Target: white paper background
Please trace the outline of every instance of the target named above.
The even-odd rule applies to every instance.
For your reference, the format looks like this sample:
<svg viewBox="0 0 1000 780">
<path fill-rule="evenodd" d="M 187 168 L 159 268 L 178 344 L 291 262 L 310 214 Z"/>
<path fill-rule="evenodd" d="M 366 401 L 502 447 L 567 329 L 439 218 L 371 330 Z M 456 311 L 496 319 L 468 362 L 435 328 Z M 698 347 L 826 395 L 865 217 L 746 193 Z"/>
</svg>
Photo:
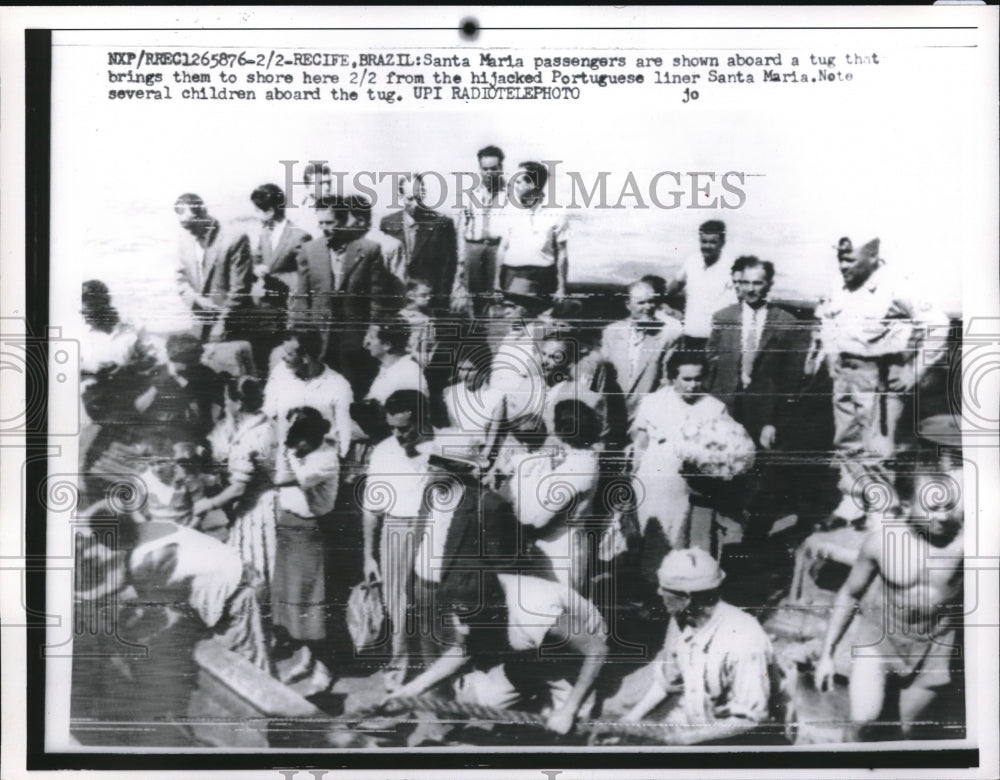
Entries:
<svg viewBox="0 0 1000 780">
<path fill-rule="evenodd" d="M 779 268 L 777 294 L 808 300 L 823 291 L 836 271 L 831 247 L 841 235 L 880 235 L 886 260 L 916 276 L 922 289 L 947 309 L 965 316 L 997 317 L 997 16 L 995 8 L 574 10 L 464 9 L 431 10 L 207 9 L 3 12 L 3 316 L 19 316 L 23 251 L 20 117 L 23 27 L 445 27 L 440 31 L 67 31 L 53 33 L 51 322 L 72 338 L 81 280 L 103 278 L 125 314 L 164 330 L 182 326 L 185 315 L 171 286 L 177 229 L 171 207 L 179 192 L 198 191 L 218 217 L 249 216 L 248 193 L 261 182 L 282 182 L 281 159 L 327 159 L 335 170 L 470 170 L 478 147 L 495 142 L 508 152 L 508 171 L 521 159 L 557 159 L 587 180 L 609 170 L 612 194 L 629 170 L 642 182 L 658 171 L 746 171 L 744 208 L 719 214 L 702 210 L 593 211 L 575 214 L 570 280 L 627 280 L 637 272 L 669 274 L 683 256 L 697 250 L 696 226 L 711 216 L 728 221 L 730 249 L 772 259 Z M 677 87 L 613 87 L 585 90 L 580 102 L 508 101 L 463 106 L 448 102 L 280 104 L 107 102 L 107 49 L 156 46 L 306 48 L 328 51 L 460 47 L 476 62 L 480 47 L 499 53 L 595 54 L 599 46 L 632 58 L 646 54 L 782 52 L 784 57 L 809 55 L 879 52 L 882 65 L 857 67 L 851 84 L 730 86 L 699 84 L 700 100 L 682 105 Z M 970 742 L 983 748 L 984 768 L 996 763 L 996 631 L 967 630 L 969 710 Z M 472 43 L 462 43 L 453 28 L 468 14 L 486 27 L 553 26 L 979 26 L 979 30 L 486 30 Z M 18 628 L 4 628 L 4 741 L 23 742 L 22 638 Z M 3 554 L 11 561 L 4 584 L 17 582 L 20 464 L 15 450 L 3 449 Z M 976 623 L 996 625 L 996 524 L 987 521 L 980 527 Z M 52 658 L 48 665 L 49 733 L 66 733 L 68 664 Z M 996 519 L 996 448 L 967 451 L 979 467 L 980 522 Z M 49 613 L 68 615 L 69 581 L 56 573 L 51 583 Z M 65 562 L 69 549 L 66 525 L 50 525 L 50 553 Z M 52 471 L 73 472 L 76 448 L 62 440 Z M 19 598 L 4 587 L 4 623 L 18 623 Z M 18 397 L 17 378 L 3 372 L 5 404 Z M 3 777 L 22 776 L 7 749 Z M 996 392 L 995 380 L 984 389 L 985 409 Z M 587 775 L 567 770 L 559 780 Z"/>
</svg>

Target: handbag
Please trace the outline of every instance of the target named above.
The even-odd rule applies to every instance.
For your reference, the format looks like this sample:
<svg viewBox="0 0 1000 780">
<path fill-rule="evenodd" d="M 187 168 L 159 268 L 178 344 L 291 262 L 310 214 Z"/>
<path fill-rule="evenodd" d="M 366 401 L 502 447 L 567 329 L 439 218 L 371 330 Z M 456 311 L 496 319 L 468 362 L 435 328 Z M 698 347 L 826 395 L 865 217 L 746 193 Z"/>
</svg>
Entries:
<svg viewBox="0 0 1000 780">
<path fill-rule="evenodd" d="M 348 631 L 355 649 L 359 653 L 372 649 L 384 640 L 385 616 L 382 600 L 382 585 L 379 579 L 366 579 L 352 588 L 347 602 L 346 619 Z"/>
</svg>

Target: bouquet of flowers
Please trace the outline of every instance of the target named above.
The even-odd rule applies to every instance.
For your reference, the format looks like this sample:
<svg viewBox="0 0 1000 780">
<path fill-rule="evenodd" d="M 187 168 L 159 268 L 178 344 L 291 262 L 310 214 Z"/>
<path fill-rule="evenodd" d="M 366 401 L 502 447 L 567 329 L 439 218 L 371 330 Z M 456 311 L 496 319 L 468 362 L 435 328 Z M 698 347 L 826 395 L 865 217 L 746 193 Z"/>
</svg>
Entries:
<svg viewBox="0 0 1000 780">
<path fill-rule="evenodd" d="M 748 472 L 755 462 L 755 445 L 744 427 L 727 415 L 707 419 L 690 419 L 681 426 L 681 437 L 677 444 L 676 452 L 683 462 L 685 474 L 729 481 Z"/>
</svg>

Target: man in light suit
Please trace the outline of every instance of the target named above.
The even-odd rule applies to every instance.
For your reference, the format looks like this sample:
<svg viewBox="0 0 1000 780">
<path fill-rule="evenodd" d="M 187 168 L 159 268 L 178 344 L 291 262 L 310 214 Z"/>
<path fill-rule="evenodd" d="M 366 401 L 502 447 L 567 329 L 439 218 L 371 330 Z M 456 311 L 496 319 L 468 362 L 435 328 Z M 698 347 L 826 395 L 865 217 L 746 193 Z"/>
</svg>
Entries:
<svg viewBox="0 0 1000 780">
<path fill-rule="evenodd" d="M 747 429 L 760 451 L 771 451 L 780 443 L 782 426 L 787 413 L 796 398 L 802 375 L 805 353 L 805 331 L 794 316 L 767 299 L 776 273 L 772 264 L 752 256 L 738 258 L 736 265 L 742 267 L 742 303 L 725 307 L 714 314 L 712 330 L 707 349 L 710 362 L 707 390 L 725 403 L 730 414 Z M 748 493 L 747 510 L 751 517 L 750 533 L 766 534 L 767 514 L 771 505 L 770 497 L 765 494 L 764 485 L 773 485 L 773 470 L 766 455 L 758 458 L 758 466 Z"/>
<path fill-rule="evenodd" d="M 297 256 L 298 270 L 296 286 L 290 307 L 290 326 L 296 329 L 316 329 L 324 335 L 325 361 L 350 381 L 355 393 L 361 397 L 379 368 L 363 347 L 364 336 L 372 322 L 396 303 L 390 299 L 391 284 L 378 244 L 365 238 L 350 214 L 350 201 L 339 196 L 330 196 L 321 200 L 317 208 L 317 217 L 325 236 L 303 244 Z"/>
<path fill-rule="evenodd" d="M 250 292 L 253 281 L 250 241 L 245 232 L 223 227 L 219 221 L 210 216 L 202 198 L 194 193 L 185 193 L 175 201 L 174 210 L 183 231 L 181 237 L 176 280 L 179 294 L 201 328 L 201 339 L 211 341 L 238 340 L 247 329 L 246 314 L 250 304 Z"/>
<path fill-rule="evenodd" d="M 259 370 L 266 376 L 272 350 L 283 341 L 287 326 L 289 293 L 296 287 L 298 272 L 296 257 L 301 246 L 313 238 L 310 234 L 287 219 L 284 190 L 274 184 L 265 184 L 256 188 L 250 196 L 256 215 L 261 222 L 261 231 L 255 246 L 254 261 L 255 282 L 253 296 L 256 306 L 254 313 L 254 337 L 252 341 L 255 362 Z"/>
<path fill-rule="evenodd" d="M 603 332 L 601 351 L 604 357 L 615 366 L 619 383 L 624 393 L 630 423 L 640 402 L 648 394 L 656 391 L 666 382 L 665 371 L 666 362 L 681 336 L 681 323 L 673 317 L 657 317 L 658 295 L 648 282 L 638 281 L 630 285 L 628 293 L 629 318 L 609 324 Z"/>
<path fill-rule="evenodd" d="M 424 185 L 420 177 L 405 179 L 400 182 L 399 191 L 403 199 L 403 209 L 384 217 L 380 225 L 381 231 L 401 242 L 404 255 L 405 279 L 423 279 L 430 283 L 432 290 L 431 307 L 435 314 L 442 315 L 450 311 L 450 298 L 454 284 L 458 261 L 457 237 L 454 223 L 451 219 L 428 208 L 424 202 Z"/>
</svg>

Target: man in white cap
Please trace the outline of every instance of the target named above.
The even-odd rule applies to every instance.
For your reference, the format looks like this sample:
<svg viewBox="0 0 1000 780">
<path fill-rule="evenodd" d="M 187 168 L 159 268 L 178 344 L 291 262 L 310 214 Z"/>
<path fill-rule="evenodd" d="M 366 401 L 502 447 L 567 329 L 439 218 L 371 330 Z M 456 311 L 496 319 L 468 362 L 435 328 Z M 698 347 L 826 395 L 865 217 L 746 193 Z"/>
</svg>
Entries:
<svg viewBox="0 0 1000 780">
<path fill-rule="evenodd" d="M 866 506 L 861 496 L 866 483 L 873 478 L 890 485 L 891 477 L 883 464 L 897 448 L 897 430 L 907 396 L 922 379 L 928 367 L 946 354 L 944 349 L 925 350 L 921 359 L 916 359 L 931 327 L 948 328 L 948 317 L 926 301 L 917 300 L 900 278 L 887 268 L 880 254 L 880 239 L 876 237 L 859 246 L 846 236 L 837 243 L 837 258 L 843 285 L 836 288 L 815 312 L 821 324 L 813 350 L 826 359 L 833 381 L 834 461 L 840 472 L 841 501 L 825 525 L 832 527 L 865 520 Z"/>
<path fill-rule="evenodd" d="M 681 694 L 677 704 L 665 715 L 663 739 L 666 744 L 697 744 L 732 739 L 755 729 L 771 717 L 773 652 L 770 640 L 756 619 L 747 613 L 721 600 L 719 589 L 726 575 L 710 554 L 698 548 L 671 551 L 664 559 L 658 571 L 659 592 L 671 617 L 663 648 L 654 660 L 653 681 L 645 694 L 623 718 L 623 722 L 638 722 L 672 693 Z"/>
</svg>

